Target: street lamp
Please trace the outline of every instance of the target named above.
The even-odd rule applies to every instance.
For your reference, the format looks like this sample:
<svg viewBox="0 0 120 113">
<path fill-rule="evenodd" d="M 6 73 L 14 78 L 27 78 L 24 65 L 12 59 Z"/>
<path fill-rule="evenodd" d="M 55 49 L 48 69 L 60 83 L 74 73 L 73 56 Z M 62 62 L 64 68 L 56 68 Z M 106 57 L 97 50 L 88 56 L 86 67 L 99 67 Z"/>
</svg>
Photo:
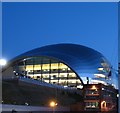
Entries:
<svg viewBox="0 0 120 113">
<path fill-rule="evenodd" d="M 55 106 L 57 106 L 57 103 L 53 101 L 50 102 L 50 107 L 52 107 L 53 113 L 55 113 L 54 110 Z"/>
<path fill-rule="evenodd" d="M 7 64 L 7 61 L 4 59 L 0 59 L 0 65 L 3 66 Z"/>
</svg>

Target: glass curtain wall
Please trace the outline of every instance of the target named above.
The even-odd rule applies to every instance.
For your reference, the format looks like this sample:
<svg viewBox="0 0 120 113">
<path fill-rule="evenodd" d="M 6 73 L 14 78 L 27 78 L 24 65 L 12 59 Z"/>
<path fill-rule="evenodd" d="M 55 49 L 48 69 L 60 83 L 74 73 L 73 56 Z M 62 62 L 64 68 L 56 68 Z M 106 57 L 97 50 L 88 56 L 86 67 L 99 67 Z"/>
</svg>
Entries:
<svg viewBox="0 0 120 113">
<path fill-rule="evenodd" d="M 15 74 L 18 76 L 22 76 L 34 79 L 39 80 L 43 82 L 47 82 L 48 83 L 60 85 L 66 87 L 74 87 L 81 88 L 82 84 L 80 80 L 77 76 L 68 66 L 61 62 L 57 60 L 46 57 L 30 57 L 32 58 L 28 58 L 18 61 L 20 62 L 16 62 L 16 64 L 13 69 L 14 69 Z"/>
<path fill-rule="evenodd" d="M 102 65 L 99 67 L 98 68 L 98 72 L 94 74 L 94 77 L 92 79 L 92 83 L 95 84 L 101 83 L 105 85 L 112 84 L 111 77 L 112 76 L 110 67 L 105 59 L 102 59 L 100 64 Z M 115 86 L 115 85 L 114 84 L 114 86 Z"/>
</svg>

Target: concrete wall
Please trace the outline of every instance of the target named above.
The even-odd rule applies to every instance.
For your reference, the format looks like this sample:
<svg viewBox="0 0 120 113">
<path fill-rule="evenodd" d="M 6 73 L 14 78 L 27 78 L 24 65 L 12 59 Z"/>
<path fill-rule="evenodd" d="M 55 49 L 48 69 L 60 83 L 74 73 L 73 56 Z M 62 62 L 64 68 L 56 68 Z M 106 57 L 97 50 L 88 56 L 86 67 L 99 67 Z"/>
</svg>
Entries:
<svg viewBox="0 0 120 113">
<path fill-rule="evenodd" d="M 2 77 L 3 79 L 15 77 L 14 73 L 13 72 L 13 67 L 8 67 L 7 69 L 2 72 Z"/>
</svg>

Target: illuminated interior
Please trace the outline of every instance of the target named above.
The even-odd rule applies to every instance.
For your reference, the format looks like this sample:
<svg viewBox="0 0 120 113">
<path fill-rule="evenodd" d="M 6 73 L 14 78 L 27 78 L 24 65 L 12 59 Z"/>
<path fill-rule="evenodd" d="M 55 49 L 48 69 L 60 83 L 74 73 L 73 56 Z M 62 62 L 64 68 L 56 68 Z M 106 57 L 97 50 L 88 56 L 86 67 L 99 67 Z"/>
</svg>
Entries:
<svg viewBox="0 0 120 113">
<path fill-rule="evenodd" d="M 88 108 L 99 108 L 99 102 L 94 102 L 96 101 L 92 102 L 86 102 L 85 104 L 87 109 Z"/>
<path fill-rule="evenodd" d="M 13 69 L 15 70 L 13 70 L 15 74 L 15 75 L 20 76 L 28 77 L 33 79 L 40 80 L 40 81 L 49 83 L 54 84 L 60 85 L 66 87 L 70 87 L 81 88 L 82 84 L 80 80 L 77 76 L 68 66 L 61 62 L 57 60 L 46 57 L 30 57 L 32 58 L 28 58 L 18 61 L 20 62 L 16 62 L 16 64 Z"/>
</svg>

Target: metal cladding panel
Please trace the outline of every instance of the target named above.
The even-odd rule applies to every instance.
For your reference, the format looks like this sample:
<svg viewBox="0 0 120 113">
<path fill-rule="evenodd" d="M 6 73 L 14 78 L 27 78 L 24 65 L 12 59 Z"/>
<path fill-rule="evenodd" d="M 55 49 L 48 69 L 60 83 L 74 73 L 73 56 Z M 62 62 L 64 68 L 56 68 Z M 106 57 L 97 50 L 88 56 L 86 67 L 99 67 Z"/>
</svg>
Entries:
<svg viewBox="0 0 120 113">
<path fill-rule="evenodd" d="M 22 58 L 24 58 L 34 56 L 45 56 L 57 59 L 61 61 L 66 64 L 78 74 L 79 76 L 84 73 L 94 74 L 94 73 L 98 72 L 97 68 L 101 66 L 101 64 L 100 64 L 103 58 L 105 59 L 103 55 L 100 53 L 92 49 L 81 45 L 73 44 L 53 44 L 55 45 L 50 45 L 42 47 L 32 50 L 20 55 L 21 56 L 16 57 L 13 62 Z"/>
</svg>

